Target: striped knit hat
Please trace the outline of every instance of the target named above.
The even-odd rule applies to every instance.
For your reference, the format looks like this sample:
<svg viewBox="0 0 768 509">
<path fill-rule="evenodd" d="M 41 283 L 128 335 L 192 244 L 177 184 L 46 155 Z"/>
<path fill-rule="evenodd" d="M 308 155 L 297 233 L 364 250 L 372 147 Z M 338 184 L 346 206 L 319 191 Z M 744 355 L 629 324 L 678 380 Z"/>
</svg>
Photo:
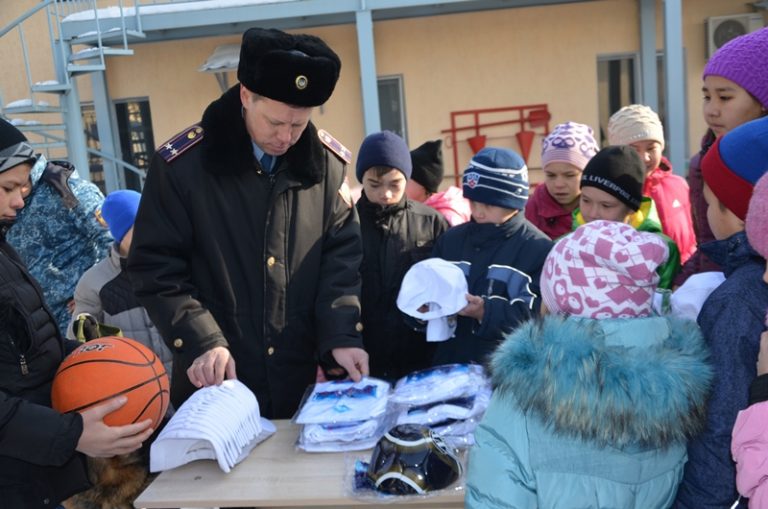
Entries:
<svg viewBox="0 0 768 509">
<path fill-rule="evenodd" d="M 465 198 L 473 201 L 515 210 L 523 210 L 528 200 L 529 187 L 527 166 L 521 156 L 509 149 L 503 148 L 486 147 L 478 152 L 472 159 L 463 176 L 463 194 Z"/>
<path fill-rule="evenodd" d="M 36 160 L 34 152 L 26 137 L 14 126 L 4 119 L 0 119 L 0 173 L 9 170 L 22 163 L 28 162 L 33 164 Z"/>
</svg>

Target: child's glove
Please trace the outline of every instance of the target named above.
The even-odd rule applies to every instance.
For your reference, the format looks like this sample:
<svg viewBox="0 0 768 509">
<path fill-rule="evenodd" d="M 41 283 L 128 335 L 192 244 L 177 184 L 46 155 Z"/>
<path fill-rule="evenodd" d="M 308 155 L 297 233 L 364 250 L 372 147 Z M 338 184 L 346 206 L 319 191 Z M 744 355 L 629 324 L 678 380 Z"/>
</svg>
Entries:
<svg viewBox="0 0 768 509">
<path fill-rule="evenodd" d="M 86 342 L 98 338 L 108 336 L 118 336 L 122 337 L 122 331 L 117 327 L 100 323 L 91 315 L 87 313 L 82 313 L 77 316 L 73 325 L 73 331 L 76 339 L 80 342 Z"/>
</svg>

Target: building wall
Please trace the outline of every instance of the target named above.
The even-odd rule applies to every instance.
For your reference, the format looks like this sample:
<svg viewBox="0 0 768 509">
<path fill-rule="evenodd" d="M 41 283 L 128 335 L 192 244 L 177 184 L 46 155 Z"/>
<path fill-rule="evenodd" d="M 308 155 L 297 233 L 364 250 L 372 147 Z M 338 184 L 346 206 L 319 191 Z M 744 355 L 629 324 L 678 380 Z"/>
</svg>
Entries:
<svg viewBox="0 0 768 509">
<path fill-rule="evenodd" d="M 546 103 L 552 115 L 550 126 L 570 119 L 598 127 L 597 59 L 602 56 L 639 52 L 639 9 L 637 0 L 602 0 L 575 4 L 510 9 L 376 22 L 374 32 L 378 75 L 401 75 L 403 79 L 409 143 L 413 147 L 427 140 L 447 137 L 442 131 L 450 126 L 450 111 Z M 155 138 L 158 144 L 199 119 L 207 104 L 221 94 L 214 76 L 196 71 L 218 44 L 239 42 L 239 36 L 133 45 L 135 56 L 108 59 L 107 83 L 112 99 L 149 97 Z M 316 111 L 312 119 L 355 152 L 364 136 L 356 31 L 353 24 L 305 30 L 325 39 L 339 54 L 343 63 L 340 81 L 331 100 Z M 701 72 L 706 61 L 705 34 L 706 17 L 751 12 L 748 3 L 729 0 L 683 0 L 683 42 L 685 46 L 689 152 L 695 151 L 706 128 L 701 115 Z M 518 127 L 491 129 L 487 143 L 518 148 L 513 135 Z M 3 72 L 0 85 L 6 103 L 24 91 L 15 78 Z M 0 39 L 0 58 L 20 69 L 20 50 L 5 39 Z M 657 48 L 663 48 L 663 3 L 657 0 Z M 459 171 L 472 154 L 466 142 L 458 143 Z M 443 144 L 447 174 L 453 173 L 453 160 L 450 143 Z M 537 168 L 540 135 L 534 141 L 528 166 Z M 80 78 L 82 100 L 89 100 L 90 93 L 87 79 Z M 18 14 L 9 15 L 4 7 L 0 13 L 0 25 Z M 47 41 L 33 53 L 47 54 Z M 32 5 L 35 0 L 21 0 L 13 4 Z M 236 83 L 235 73 L 230 73 L 230 83 Z"/>
</svg>

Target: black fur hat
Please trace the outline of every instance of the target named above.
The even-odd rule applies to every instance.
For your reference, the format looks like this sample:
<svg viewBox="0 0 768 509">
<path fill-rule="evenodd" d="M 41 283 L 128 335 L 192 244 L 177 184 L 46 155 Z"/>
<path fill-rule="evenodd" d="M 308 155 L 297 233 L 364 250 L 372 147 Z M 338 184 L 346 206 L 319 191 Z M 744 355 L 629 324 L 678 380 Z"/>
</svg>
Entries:
<svg viewBox="0 0 768 509">
<path fill-rule="evenodd" d="M 240 83 L 253 92 L 271 99 L 295 106 L 307 107 L 318 106 L 326 102 L 332 94 L 340 73 L 341 62 L 337 54 L 318 37 L 305 34 L 292 35 L 276 29 L 251 28 L 244 33 L 242 41 L 237 76 Z"/>
</svg>

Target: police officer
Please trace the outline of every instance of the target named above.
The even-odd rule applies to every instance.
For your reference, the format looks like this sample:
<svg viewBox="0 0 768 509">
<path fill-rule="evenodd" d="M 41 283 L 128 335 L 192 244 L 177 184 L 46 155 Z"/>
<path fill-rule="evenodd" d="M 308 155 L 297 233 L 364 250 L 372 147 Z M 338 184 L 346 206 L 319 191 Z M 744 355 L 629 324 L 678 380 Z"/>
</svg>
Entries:
<svg viewBox="0 0 768 509">
<path fill-rule="evenodd" d="M 310 120 L 313 108 L 326 102 L 334 89 L 342 65 L 338 57 L 320 38 L 252 27 L 242 38 L 237 84 L 208 106 L 199 125 L 190 127 L 161 146 L 152 160 L 136 221 L 128 269 L 137 295 L 174 353 L 171 400 L 178 407 L 196 388 L 221 383 L 224 378 L 238 378 L 256 394 L 263 417 L 288 418 L 296 411 L 305 388 L 315 380 L 318 361 L 328 374 L 346 373 L 355 381 L 368 373 L 368 357 L 360 339 L 359 307 L 361 247 L 359 222 L 344 180 L 350 152 L 323 130 L 317 130 Z"/>
</svg>

